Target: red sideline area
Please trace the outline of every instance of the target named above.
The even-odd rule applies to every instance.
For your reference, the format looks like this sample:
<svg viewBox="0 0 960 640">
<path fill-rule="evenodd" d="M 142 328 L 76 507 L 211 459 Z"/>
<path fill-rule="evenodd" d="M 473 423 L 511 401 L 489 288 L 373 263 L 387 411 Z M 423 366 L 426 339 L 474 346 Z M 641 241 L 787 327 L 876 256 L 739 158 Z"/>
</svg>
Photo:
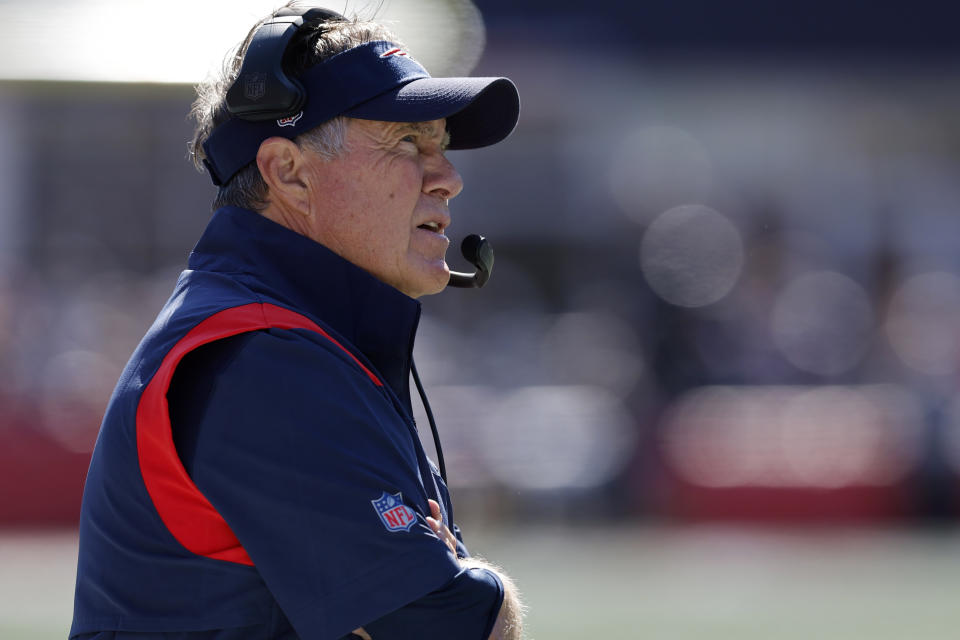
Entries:
<svg viewBox="0 0 960 640">
<path fill-rule="evenodd" d="M 46 433 L 27 424 L 22 420 L 11 419 L 9 414 L 4 410 L 0 424 L 0 526 L 76 526 L 79 520 L 82 492 L 91 453 L 71 451 Z"/>
<path fill-rule="evenodd" d="M 900 521 L 910 515 L 909 495 L 903 486 L 881 487 L 856 486 L 831 489 L 746 487 L 726 488 L 709 488 L 699 487 L 677 480 L 672 488 L 666 511 L 673 517 L 686 522 L 732 522 L 764 524 L 780 523 L 785 524 L 813 523 L 826 524 L 862 524 Z"/>
</svg>

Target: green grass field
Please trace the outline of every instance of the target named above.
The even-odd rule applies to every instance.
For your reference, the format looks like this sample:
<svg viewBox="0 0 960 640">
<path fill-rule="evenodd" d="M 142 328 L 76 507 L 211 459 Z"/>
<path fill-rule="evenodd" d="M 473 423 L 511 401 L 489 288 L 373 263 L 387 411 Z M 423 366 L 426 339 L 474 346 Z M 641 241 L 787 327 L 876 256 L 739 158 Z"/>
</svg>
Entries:
<svg viewBox="0 0 960 640">
<path fill-rule="evenodd" d="M 934 535 L 908 531 L 824 530 L 801 533 L 712 528 L 527 528 L 514 530 L 473 531 L 468 540 L 473 550 L 506 567 L 524 591 L 529 608 L 527 628 L 531 640 L 580 640 L 595 638 L 674 640 L 701 639 L 722 640 L 954 640 L 960 637 L 960 532 Z M 50 640 L 66 638 L 71 612 L 76 549 L 74 533 L 0 532 L 0 637 L 4 640 Z"/>
</svg>

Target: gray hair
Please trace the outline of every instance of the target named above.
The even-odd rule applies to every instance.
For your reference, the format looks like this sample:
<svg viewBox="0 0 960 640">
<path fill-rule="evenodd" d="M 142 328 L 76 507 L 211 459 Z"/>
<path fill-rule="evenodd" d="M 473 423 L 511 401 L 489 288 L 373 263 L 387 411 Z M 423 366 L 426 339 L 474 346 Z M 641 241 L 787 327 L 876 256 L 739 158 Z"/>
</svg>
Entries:
<svg viewBox="0 0 960 640">
<path fill-rule="evenodd" d="M 326 21 L 315 29 L 301 29 L 289 47 L 285 60 L 291 61 L 287 72 L 296 75 L 338 53 L 368 42 L 386 40 L 402 46 L 398 39 L 383 25 L 354 17 L 343 21 Z M 189 156 L 200 171 L 204 170 L 203 160 L 207 157 L 202 146 L 215 128 L 230 117 L 225 102 L 226 94 L 238 75 L 244 56 L 256 29 L 272 17 L 271 15 L 258 22 L 237 49 L 227 56 L 220 74 L 203 82 L 196 87 L 197 96 L 189 116 L 195 122 L 194 135 L 189 145 Z M 213 209 L 229 205 L 242 207 L 261 212 L 268 204 L 268 188 L 256 165 L 253 161 L 220 187 L 213 203 Z M 328 160 L 339 156 L 344 150 L 347 118 L 338 116 L 300 135 L 294 140 L 301 148 L 305 148 Z M 283 7 L 298 8 L 299 1 L 293 0 Z"/>
</svg>

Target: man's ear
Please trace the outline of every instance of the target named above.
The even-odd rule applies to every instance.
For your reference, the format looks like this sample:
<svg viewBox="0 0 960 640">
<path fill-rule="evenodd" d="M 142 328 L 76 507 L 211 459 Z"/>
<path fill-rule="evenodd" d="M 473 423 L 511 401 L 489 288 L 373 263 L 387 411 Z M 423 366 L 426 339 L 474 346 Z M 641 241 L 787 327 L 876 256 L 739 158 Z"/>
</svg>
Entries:
<svg viewBox="0 0 960 640">
<path fill-rule="evenodd" d="M 269 189 L 269 199 L 287 210 L 293 210 L 307 217 L 310 212 L 309 197 L 307 185 L 301 176 L 305 159 L 299 146 L 290 139 L 279 137 L 271 137 L 261 143 L 256 158 L 258 168 Z"/>
</svg>

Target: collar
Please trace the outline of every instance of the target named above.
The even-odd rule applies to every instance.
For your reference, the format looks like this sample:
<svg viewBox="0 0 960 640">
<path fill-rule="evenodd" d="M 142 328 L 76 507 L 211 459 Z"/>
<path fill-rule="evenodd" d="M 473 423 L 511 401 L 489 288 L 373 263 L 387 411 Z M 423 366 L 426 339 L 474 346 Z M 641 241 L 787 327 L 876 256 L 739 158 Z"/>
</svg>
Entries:
<svg viewBox="0 0 960 640">
<path fill-rule="evenodd" d="M 236 207 L 218 209 L 189 257 L 190 269 L 227 272 L 258 293 L 263 293 L 298 311 L 313 317 L 332 329 L 365 356 L 409 411 L 410 407 L 409 377 L 413 346 L 421 309 L 419 302 L 379 280 L 320 244 L 254 212 Z"/>
</svg>

